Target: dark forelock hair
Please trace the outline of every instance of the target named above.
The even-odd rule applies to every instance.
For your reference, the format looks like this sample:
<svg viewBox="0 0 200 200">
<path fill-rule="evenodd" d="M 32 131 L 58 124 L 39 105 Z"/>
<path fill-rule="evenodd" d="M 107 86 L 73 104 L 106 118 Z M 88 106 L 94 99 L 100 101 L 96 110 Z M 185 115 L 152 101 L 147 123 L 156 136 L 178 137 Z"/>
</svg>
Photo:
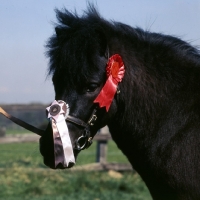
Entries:
<svg viewBox="0 0 200 200">
<path fill-rule="evenodd" d="M 55 72 L 59 74 L 65 73 L 66 78 L 68 75 L 73 77 L 78 80 L 76 80 L 76 84 L 81 82 L 81 79 L 86 79 L 97 67 L 95 63 L 95 57 L 94 57 L 97 52 L 101 55 L 105 54 L 106 44 L 106 40 L 101 34 L 101 23 L 108 23 L 100 16 L 98 12 L 94 7 L 90 5 L 86 13 L 85 11 L 81 17 L 78 16 L 76 12 L 72 13 L 65 9 L 61 10 L 55 9 L 58 22 L 55 27 L 55 34 L 49 39 L 46 46 L 47 50 L 47 55 L 50 59 L 49 66 L 49 74 L 54 74 Z M 75 79 L 68 79 L 68 81 L 72 81 Z"/>
</svg>

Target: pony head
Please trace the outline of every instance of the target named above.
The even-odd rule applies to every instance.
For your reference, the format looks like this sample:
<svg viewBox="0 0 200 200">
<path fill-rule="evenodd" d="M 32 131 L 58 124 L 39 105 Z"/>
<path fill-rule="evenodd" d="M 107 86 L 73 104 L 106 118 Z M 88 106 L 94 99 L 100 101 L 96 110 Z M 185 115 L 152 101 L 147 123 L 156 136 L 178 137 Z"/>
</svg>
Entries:
<svg viewBox="0 0 200 200">
<path fill-rule="evenodd" d="M 111 53 L 115 54 L 116 52 L 111 52 L 108 41 L 109 37 L 106 30 L 103 27 L 109 28 L 106 21 L 102 19 L 96 10 L 91 6 L 86 14 L 80 17 L 65 10 L 62 11 L 56 10 L 58 22 L 55 28 L 55 34 L 49 40 L 47 44 L 47 54 L 50 60 L 49 74 L 52 75 L 52 80 L 55 91 L 55 99 L 57 103 L 54 102 L 48 109 L 48 111 L 55 110 L 56 112 L 60 102 L 65 102 L 68 107 L 68 115 L 64 117 L 67 124 L 66 130 L 69 136 L 66 143 L 70 143 L 71 153 L 67 153 L 74 156 L 75 160 L 80 151 L 88 147 L 91 143 L 92 139 L 100 128 L 108 124 L 116 112 L 117 108 L 115 95 L 117 90 L 118 84 L 121 80 L 124 74 L 123 63 L 119 55 L 109 56 Z M 75 162 L 69 160 L 66 165 L 67 154 L 63 145 L 64 140 L 61 135 L 59 141 L 55 142 L 56 135 L 59 131 L 57 125 L 57 130 L 52 128 L 52 120 L 46 131 L 42 136 L 40 140 L 40 151 L 44 158 L 44 163 L 51 168 L 68 168 L 73 166 Z M 109 105 L 104 107 L 104 101 L 111 94 Z M 64 158 L 59 161 L 55 161 L 56 157 L 60 160 L 60 155 Z M 110 88 L 114 88 L 112 92 L 110 92 Z M 48 117 L 52 119 L 53 116 Z M 104 84 L 106 88 L 103 88 Z M 63 127 L 65 126 L 63 122 Z"/>
</svg>

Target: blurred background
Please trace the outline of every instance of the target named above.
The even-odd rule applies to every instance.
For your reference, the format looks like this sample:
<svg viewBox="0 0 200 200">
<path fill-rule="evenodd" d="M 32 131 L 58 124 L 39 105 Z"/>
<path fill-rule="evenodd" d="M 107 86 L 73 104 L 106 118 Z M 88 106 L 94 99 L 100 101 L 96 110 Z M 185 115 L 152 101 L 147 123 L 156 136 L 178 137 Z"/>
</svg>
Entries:
<svg viewBox="0 0 200 200">
<path fill-rule="evenodd" d="M 97 8 L 103 17 L 109 20 L 113 20 L 118 21 L 153 32 L 158 32 L 177 36 L 199 48 L 200 44 L 200 0 L 170 0 L 166 1 L 152 0 L 125 0 L 121 1 L 107 0 L 50 0 L 46 1 L 20 0 L 8 0 L 6 1 L 0 0 L 0 76 L 0 106 L 10 113 L 38 127 L 44 127 L 47 122 L 44 111 L 46 106 L 54 100 L 54 91 L 51 80 L 47 75 L 48 60 L 45 56 L 45 44 L 49 37 L 54 33 L 53 24 L 56 20 L 54 8 L 62 9 L 64 7 L 73 12 L 75 9 L 80 16 L 87 7 L 87 2 L 92 2 Z M 103 141 L 97 139 L 91 147 L 80 154 L 77 163 L 77 167 L 73 170 L 56 171 L 48 169 L 43 163 L 42 158 L 39 152 L 38 139 L 30 133 L 15 125 L 0 115 L 0 199 L 39 199 L 58 199 L 56 200 L 68 199 L 72 200 L 77 199 L 81 200 L 122 199 L 146 200 L 151 199 L 149 192 L 137 173 L 130 171 L 130 167 L 127 160 L 117 148 L 113 141 L 107 135 Z M 113 163 L 118 164 L 124 167 L 112 169 L 108 167 L 105 171 L 98 167 Z M 99 160 L 99 154 L 100 148 L 103 148 L 105 154 L 103 160 Z M 109 132 L 105 130 L 105 135 Z"/>
</svg>

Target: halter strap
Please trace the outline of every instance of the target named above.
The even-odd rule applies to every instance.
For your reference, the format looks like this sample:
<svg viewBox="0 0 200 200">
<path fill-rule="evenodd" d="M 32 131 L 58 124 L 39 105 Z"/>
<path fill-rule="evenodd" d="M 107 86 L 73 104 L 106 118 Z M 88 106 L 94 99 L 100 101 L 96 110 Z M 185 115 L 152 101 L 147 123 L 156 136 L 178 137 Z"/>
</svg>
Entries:
<svg viewBox="0 0 200 200">
<path fill-rule="evenodd" d="M 67 121 L 76 125 L 81 126 L 85 128 L 84 131 L 83 135 L 82 135 L 75 141 L 76 147 L 74 147 L 78 150 L 82 150 L 89 147 L 92 143 L 93 136 L 92 138 L 90 131 L 90 126 L 93 126 L 96 120 L 97 120 L 96 111 L 97 113 L 97 108 L 94 108 L 94 109 L 87 123 L 86 123 L 82 120 L 78 118 L 68 115 L 66 119 L 66 121 Z"/>
<path fill-rule="evenodd" d="M 68 115 L 66 121 L 72 122 L 73 123 L 79 126 L 81 126 L 87 128 L 88 126 L 89 125 L 85 123 L 85 122 L 78 118 L 74 117 L 70 115 Z"/>
<path fill-rule="evenodd" d="M 97 120 L 96 111 L 97 113 L 97 108 L 94 108 L 94 109 L 87 123 L 86 123 L 82 120 L 78 118 L 74 117 L 70 115 L 67 116 L 66 121 L 68 121 L 75 124 L 79 126 L 81 126 L 85 128 L 89 128 L 89 126 L 93 126 L 95 121 Z"/>
</svg>

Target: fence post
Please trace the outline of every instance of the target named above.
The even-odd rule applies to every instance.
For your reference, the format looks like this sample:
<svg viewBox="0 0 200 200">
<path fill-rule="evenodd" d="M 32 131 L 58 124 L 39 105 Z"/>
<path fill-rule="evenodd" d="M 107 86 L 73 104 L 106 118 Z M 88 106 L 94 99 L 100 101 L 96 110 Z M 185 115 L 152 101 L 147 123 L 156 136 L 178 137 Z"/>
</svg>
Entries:
<svg viewBox="0 0 200 200">
<path fill-rule="evenodd" d="M 107 139 L 103 140 L 97 140 L 96 158 L 96 162 L 105 163 L 106 163 L 107 159 L 106 161 L 107 153 Z M 102 127 L 104 128 L 100 129 L 99 134 L 105 135 L 109 133 L 108 127 Z"/>
<path fill-rule="evenodd" d="M 5 137 L 6 133 L 6 128 L 4 127 L 0 127 L 0 137 Z"/>
</svg>

